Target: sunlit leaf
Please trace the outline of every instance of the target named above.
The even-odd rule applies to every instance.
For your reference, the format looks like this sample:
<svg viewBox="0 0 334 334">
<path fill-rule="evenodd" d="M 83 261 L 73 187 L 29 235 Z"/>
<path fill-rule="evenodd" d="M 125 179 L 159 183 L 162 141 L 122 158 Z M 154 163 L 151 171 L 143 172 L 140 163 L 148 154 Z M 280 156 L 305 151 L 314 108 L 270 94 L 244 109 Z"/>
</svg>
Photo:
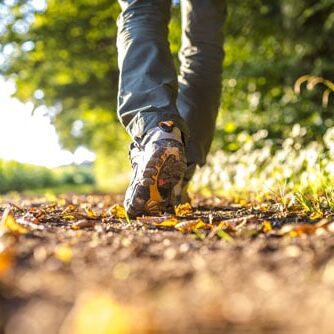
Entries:
<svg viewBox="0 0 334 334">
<path fill-rule="evenodd" d="M 124 207 L 118 204 L 114 204 L 108 211 L 108 214 L 114 217 L 114 218 L 118 218 L 123 219 L 127 217 L 126 212 Z"/>
<path fill-rule="evenodd" d="M 71 262 L 71 261 L 73 257 L 73 253 L 72 248 L 67 245 L 63 244 L 58 244 L 60 245 L 57 245 L 54 251 L 54 254 L 56 258 L 62 262 L 67 263 Z"/>
<path fill-rule="evenodd" d="M 183 204 L 179 204 L 179 205 L 175 207 L 175 211 L 176 215 L 181 216 L 183 216 L 194 213 L 193 212 L 193 209 L 190 203 L 185 203 Z"/>
<path fill-rule="evenodd" d="M 2 217 L 0 227 L 4 232 L 8 231 L 9 232 L 20 234 L 24 234 L 28 233 L 28 229 L 27 229 L 19 224 L 15 219 L 13 214 L 9 207 L 4 212 Z"/>
<path fill-rule="evenodd" d="M 272 231 L 273 229 L 271 222 L 267 220 L 265 220 L 262 224 L 261 229 L 264 233 L 268 233 Z"/>
<path fill-rule="evenodd" d="M 323 213 L 321 212 L 315 211 L 317 212 L 313 212 L 310 216 L 311 221 L 312 220 L 316 220 L 321 218 L 323 217 Z"/>
<path fill-rule="evenodd" d="M 89 218 L 96 219 L 100 218 L 99 217 L 97 213 L 93 210 L 90 208 L 85 208 L 85 211 Z"/>
<path fill-rule="evenodd" d="M 199 219 L 198 220 L 194 220 L 181 222 L 175 225 L 175 228 L 180 231 L 183 232 L 188 232 L 200 229 L 208 229 L 212 228 L 212 225 L 204 223 L 203 220 Z"/>
<path fill-rule="evenodd" d="M 178 220 L 175 218 L 172 218 L 165 220 L 159 223 L 155 223 L 154 225 L 158 227 L 175 227 L 177 223 L 178 225 Z"/>
</svg>

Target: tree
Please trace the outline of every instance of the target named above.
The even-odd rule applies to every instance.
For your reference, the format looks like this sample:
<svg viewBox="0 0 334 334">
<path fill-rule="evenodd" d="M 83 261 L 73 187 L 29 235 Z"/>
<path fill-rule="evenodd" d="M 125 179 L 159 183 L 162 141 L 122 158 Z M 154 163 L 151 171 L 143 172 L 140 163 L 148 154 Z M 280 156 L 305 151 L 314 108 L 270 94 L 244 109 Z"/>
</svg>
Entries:
<svg viewBox="0 0 334 334">
<path fill-rule="evenodd" d="M 111 151 L 124 150 L 125 133 L 117 121 L 116 110 L 117 78 L 116 24 L 119 8 L 116 0 L 48 0 L 46 8 L 39 9 L 33 6 L 32 0 L 0 1 L 0 10 L 7 18 L 0 23 L 1 51 L 5 58 L 2 74 L 15 80 L 17 85 L 16 96 L 23 101 L 32 100 L 36 106 L 48 105 L 64 146 L 73 149 L 82 144 L 106 157 L 112 157 Z M 307 73 L 326 77 L 331 80 L 334 75 L 332 60 L 334 45 L 328 42 L 333 38 L 334 24 L 334 0 L 302 0 L 298 1 L 284 0 L 238 0 L 229 2 L 229 16 L 226 26 L 226 56 L 224 68 L 224 92 L 222 110 L 218 119 L 218 128 L 214 149 L 236 150 L 241 145 L 239 133 L 252 133 L 263 127 L 268 130 L 268 136 L 279 141 L 296 122 L 308 128 L 308 141 L 322 134 L 328 126 L 333 126 L 333 111 L 323 109 L 319 103 L 320 92 L 309 92 L 300 99 L 293 93 L 293 84 L 298 77 Z M 176 57 L 179 41 L 180 26 L 178 9 L 174 9 L 170 37 L 172 51 Z"/>
</svg>

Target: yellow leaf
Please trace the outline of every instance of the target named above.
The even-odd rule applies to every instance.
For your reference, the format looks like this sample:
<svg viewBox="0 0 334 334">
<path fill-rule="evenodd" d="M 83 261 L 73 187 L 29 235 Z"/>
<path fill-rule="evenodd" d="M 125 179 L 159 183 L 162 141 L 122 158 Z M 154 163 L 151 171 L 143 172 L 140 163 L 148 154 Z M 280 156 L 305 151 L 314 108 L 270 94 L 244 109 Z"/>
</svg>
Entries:
<svg viewBox="0 0 334 334">
<path fill-rule="evenodd" d="M 197 219 L 199 220 L 194 220 L 181 222 L 177 224 L 176 224 L 175 228 L 180 231 L 183 232 L 196 230 L 201 229 L 207 229 L 213 227 L 209 224 L 204 223 L 201 219 Z"/>
<path fill-rule="evenodd" d="M 183 216 L 194 213 L 193 212 L 193 209 L 190 203 L 185 203 L 183 204 L 179 204 L 179 205 L 175 207 L 175 211 L 176 215 L 181 216 Z"/>
<path fill-rule="evenodd" d="M 266 220 L 266 221 L 263 222 L 261 229 L 264 233 L 268 233 L 272 231 L 273 227 L 272 229 L 272 225 L 271 222 Z"/>
<path fill-rule="evenodd" d="M 127 217 L 126 212 L 123 206 L 122 206 L 118 204 L 114 204 L 108 211 L 108 213 L 112 215 L 113 217 L 123 219 Z"/>
<path fill-rule="evenodd" d="M 97 213 L 93 210 L 89 208 L 85 208 L 85 211 L 89 218 L 96 219 L 100 218 L 99 217 Z"/>
<path fill-rule="evenodd" d="M 24 234 L 28 233 L 28 230 L 24 227 L 22 226 L 16 221 L 12 212 L 8 207 L 4 212 L 2 217 L 0 226 L 5 232 L 8 231 L 14 233 L 20 234 Z"/>
<path fill-rule="evenodd" d="M 178 220 L 175 218 L 171 218 L 169 219 L 162 221 L 164 222 L 158 223 L 154 223 L 155 226 L 160 227 L 174 227 L 177 223 L 178 225 Z"/>
<path fill-rule="evenodd" d="M 62 262 L 67 263 L 71 262 L 71 261 L 73 257 L 73 253 L 72 249 L 68 246 L 63 244 L 58 244 L 60 245 L 57 245 L 54 251 L 55 257 Z"/>
<path fill-rule="evenodd" d="M 321 212 L 320 212 L 316 211 L 318 212 L 314 212 L 310 215 L 310 219 L 313 220 L 319 219 L 323 217 L 323 213 Z"/>
</svg>

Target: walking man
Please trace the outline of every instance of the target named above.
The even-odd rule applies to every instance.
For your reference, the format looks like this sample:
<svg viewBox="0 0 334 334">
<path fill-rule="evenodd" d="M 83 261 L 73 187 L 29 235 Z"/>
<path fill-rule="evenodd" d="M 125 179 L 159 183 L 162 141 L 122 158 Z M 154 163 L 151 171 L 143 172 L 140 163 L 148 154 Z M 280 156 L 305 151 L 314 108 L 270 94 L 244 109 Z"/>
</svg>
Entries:
<svg viewBox="0 0 334 334">
<path fill-rule="evenodd" d="M 168 28 L 171 12 L 171 0 L 119 0 L 122 12 L 118 20 L 118 38 L 117 43 L 120 74 L 118 102 L 118 117 L 134 141 L 130 147 L 130 156 L 133 172 L 131 181 L 126 193 L 124 205 L 129 216 L 134 217 L 146 214 L 156 214 L 172 210 L 176 204 L 188 201 L 187 186 L 193 175 L 197 165 L 203 166 L 213 138 L 216 118 L 220 103 L 222 66 L 223 60 L 223 27 L 226 14 L 226 0 L 181 0 L 182 26 L 182 43 L 179 55 L 180 67 L 178 77 L 169 47 L 168 36 Z"/>
</svg>

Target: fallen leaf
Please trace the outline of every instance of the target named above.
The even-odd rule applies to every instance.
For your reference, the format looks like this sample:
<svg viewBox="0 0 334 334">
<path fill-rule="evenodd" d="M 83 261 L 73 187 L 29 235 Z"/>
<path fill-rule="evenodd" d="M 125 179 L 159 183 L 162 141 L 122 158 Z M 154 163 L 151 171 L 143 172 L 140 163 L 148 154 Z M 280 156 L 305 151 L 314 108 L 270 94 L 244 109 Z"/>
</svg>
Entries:
<svg viewBox="0 0 334 334">
<path fill-rule="evenodd" d="M 188 232 L 200 229 L 211 229 L 213 225 L 204 223 L 201 219 L 196 219 L 198 220 L 194 220 L 181 222 L 175 225 L 175 229 L 176 229 L 182 232 Z"/>
<path fill-rule="evenodd" d="M 94 219 L 98 219 L 99 217 L 99 216 L 95 211 L 90 208 L 85 208 L 85 211 L 89 218 Z"/>
<path fill-rule="evenodd" d="M 310 219 L 313 220 L 319 219 L 323 217 L 323 213 L 321 212 L 320 212 L 316 211 L 318 212 L 314 212 L 310 215 Z"/>
<path fill-rule="evenodd" d="M 153 225 L 157 226 L 158 227 L 175 227 L 177 223 L 178 225 L 178 220 L 175 218 L 172 218 L 165 220 L 159 223 L 154 223 Z"/>
<path fill-rule="evenodd" d="M 54 251 L 55 257 L 59 260 L 64 263 L 70 263 L 73 257 L 73 253 L 72 248 L 67 245 L 63 244 L 58 244 L 60 245 L 57 245 Z"/>
<path fill-rule="evenodd" d="M 70 212 L 74 212 L 78 211 L 78 207 L 76 205 L 70 204 L 61 212 L 61 216 L 62 215 L 66 214 Z"/>
<path fill-rule="evenodd" d="M 24 234 L 28 233 L 28 229 L 27 229 L 19 224 L 15 219 L 13 214 L 9 207 L 4 212 L 1 221 L 0 225 L 0 229 L 4 232 L 10 232 L 16 234 Z"/>
<path fill-rule="evenodd" d="M 185 203 L 183 204 L 179 204 L 179 205 L 175 207 L 175 211 L 176 215 L 181 216 L 183 216 L 194 213 L 193 212 L 193 209 L 190 203 Z"/>
<path fill-rule="evenodd" d="M 126 212 L 124 207 L 118 204 L 115 204 L 108 210 L 108 214 L 114 217 L 114 218 L 118 218 L 122 219 L 127 218 Z"/>
<path fill-rule="evenodd" d="M 271 232 L 273 229 L 271 222 L 267 220 L 266 220 L 262 223 L 261 230 L 262 232 L 267 233 Z"/>
</svg>

